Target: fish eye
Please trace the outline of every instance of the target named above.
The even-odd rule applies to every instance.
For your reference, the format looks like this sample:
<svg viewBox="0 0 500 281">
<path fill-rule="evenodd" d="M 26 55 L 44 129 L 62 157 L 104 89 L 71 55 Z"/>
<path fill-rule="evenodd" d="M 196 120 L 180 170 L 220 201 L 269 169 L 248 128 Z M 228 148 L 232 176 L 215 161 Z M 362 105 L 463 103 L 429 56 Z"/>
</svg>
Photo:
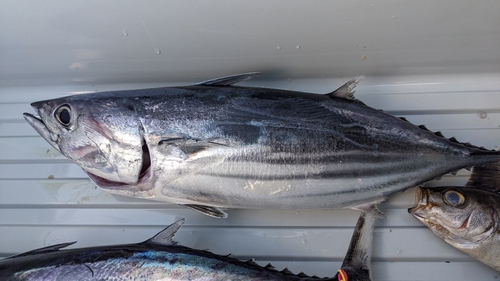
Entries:
<svg viewBox="0 0 500 281">
<path fill-rule="evenodd" d="M 55 118 L 57 119 L 59 123 L 66 127 L 68 127 L 71 123 L 71 108 L 67 105 L 63 105 L 56 109 L 56 110 L 54 114 Z"/>
<path fill-rule="evenodd" d="M 456 207 L 461 205 L 465 202 L 465 198 L 462 194 L 458 192 L 453 190 L 448 190 L 450 191 L 445 192 L 444 197 L 444 201 L 448 204 Z"/>
</svg>

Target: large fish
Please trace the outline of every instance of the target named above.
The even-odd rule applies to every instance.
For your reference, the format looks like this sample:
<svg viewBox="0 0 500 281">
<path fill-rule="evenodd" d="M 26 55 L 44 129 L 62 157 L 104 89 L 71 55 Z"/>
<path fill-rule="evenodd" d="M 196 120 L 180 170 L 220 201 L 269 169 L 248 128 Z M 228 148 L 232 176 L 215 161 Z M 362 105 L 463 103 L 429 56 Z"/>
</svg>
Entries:
<svg viewBox="0 0 500 281">
<path fill-rule="evenodd" d="M 98 186 L 112 193 L 177 203 L 215 217 L 227 217 L 224 208 L 276 209 L 309 208 L 354 208 L 363 204 L 380 202 L 390 195 L 465 167 L 500 161 L 500 154 L 445 138 L 403 120 L 367 106 L 352 96 L 357 79 L 353 79 L 334 92 L 323 95 L 274 89 L 233 86 L 237 82 L 255 77 L 260 73 L 248 73 L 212 80 L 189 86 L 107 92 L 71 96 L 31 103 L 39 117 L 25 112 L 24 118 L 52 146 L 79 165 Z"/>
<path fill-rule="evenodd" d="M 472 176 L 466 187 L 418 188 L 416 194 L 416 206 L 407 211 L 429 228 L 447 243 L 495 269 L 500 271 L 500 195 L 498 191 L 500 187 L 500 174 L 498 170 L 493 174 L 485 168 L 474 168 Z"/>
<path fill-rule="evenodd" d="M 269 264 L 264 267 L 257 265 L 252 259 L 246 262 L 238 260 L 230 256 L 220 256 L 207 251 L 193 249 L 176 244 L 173 240 L 174 235 L 184 222 L 183 218 L 171 225 L 152 238 L 137 244 L 132 244 L 60 250 L 75 242 L 54 245 L 17 255 L 0 261 L 0 279 L 12 281 L 31 280 L 60 280 L 160 280 L 164 281 L 173 280 L 260 280 L 286 280 L 309 281 L 317 280 L 344 281 L 369 281 L 368 267 L 370 260 L 370 254 L 366 247 L 370 247 L 371 235 L 372 220 L 368 219 L 366 224 L 360 217 L 355 233 L 349 250 L 341 270 L 333 278 L 321 278 L 300 273 L 295 275 L 286 269 L 279 271 Z M 359 233 L 365 233 L 369 235 L 359 237 Z"/>
</svg>

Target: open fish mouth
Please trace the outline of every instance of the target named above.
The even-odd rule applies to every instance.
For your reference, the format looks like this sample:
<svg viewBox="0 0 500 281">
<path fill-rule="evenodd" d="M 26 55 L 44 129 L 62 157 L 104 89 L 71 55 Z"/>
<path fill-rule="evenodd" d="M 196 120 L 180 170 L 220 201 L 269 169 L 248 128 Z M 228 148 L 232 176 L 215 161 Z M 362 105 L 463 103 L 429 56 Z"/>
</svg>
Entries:
<svg viewBox="0 0 500 281">
<path fill-rule="evenodd" d="M 142 144 L 142 161 L 141 170 L 138 178 L 136 183 L 132 184 L 125 183 L 117 181 L 112 181 L 96 175 L 90 172 L 84 170 L 94 183 L 100 187 L 104 189 L 117 190 L 130 190 L 131 187 L 136 187 L 140 190 L 144 190 L 141 188 L 141 184 L 145 183 L 151 176 L 151 160 L 150 151 L 148 146 L 146 142 L 143 137 Z"/>
<path fill-rule="evenodd" d="M 425 218 L 420 215 L 420 210 L 424 209 L 427 207 L 429 200 L 429 195 L 428 191 L 420 187 L 417 187 L 415 194 L 415 206 L 411 208 L 408 209 L 408 212 L 413 215 L 422 218 Z"/>
</svg>

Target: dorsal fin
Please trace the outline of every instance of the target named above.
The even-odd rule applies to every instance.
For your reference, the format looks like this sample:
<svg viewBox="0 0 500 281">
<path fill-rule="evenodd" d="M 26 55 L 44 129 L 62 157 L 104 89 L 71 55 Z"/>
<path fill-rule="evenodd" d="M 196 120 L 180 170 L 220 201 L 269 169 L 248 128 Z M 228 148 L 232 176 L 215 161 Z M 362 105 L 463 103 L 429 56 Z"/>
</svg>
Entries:
<svg viewBox="0 0 500 281">
<path fill-rule="evenodd" d="M 242 81 L 248 80 L 261 75 L 263 73 L 259 72 L 248 72 L 250 73 L 245 73 L 222 77 L 209 80 L 194 84 L 194 85 L 199 86 L 230 86 Z"/>
<path fill-rule="evenodd" d="M 184 223 L 185 219 L 184 218 L 175 222 L 167 227 L 151 238 L 143 242 L 144 244 L 153 243 L 151 244 L 168 245 L 174 245 L 178 244 L 173 239 L 176 233 Z"/>
<path fill-rule="evenodd" d="M 47 253 L 57 251 L 61 249 L 69 246 L 76 243 L 76 241 L 72 242 L 70 242 L 52 245 L 33 250 L 19 254 L 9 257 L 7 258 L 17 258 L 19 257 L 33 255 Z"/>
<path fill-rule="evenodd" d="M 359 82 L 364 76 L 357 76 L 346 83 L 334 91 L 332 92 L 327 94 L 327 96 L 332 97 L 342 98 L 350 100 L 355 100 L 354 95 L 355 92 L 354 89 Z"/>
</svg>

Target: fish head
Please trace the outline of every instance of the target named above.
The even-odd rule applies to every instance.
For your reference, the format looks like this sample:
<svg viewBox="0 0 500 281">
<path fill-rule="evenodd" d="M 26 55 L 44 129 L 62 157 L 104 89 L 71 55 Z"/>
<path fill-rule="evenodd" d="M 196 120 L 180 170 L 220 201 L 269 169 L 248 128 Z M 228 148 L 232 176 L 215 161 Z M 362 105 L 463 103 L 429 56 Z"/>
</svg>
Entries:
<svg viewBox="0 0 500 281">
<path fill-rule="evenodd" d="M 62 154 L 71 159 L 82 168 L 99 187 L 112 187 L 122 185 L 136 184 L 148 169 L 150 165 L 147 145 L 144 139 L 141 123 L 135 112 L 130 100 L 119 97 L 98 97 L 94 95 L 78 95 L 36 102 L 30 104 L 39 116 L 24 113 L 25 120 L 50 144 Z"/>
<path fill-rule="evenodd" d="M 492 235 L 496 227 L 497 216 L 490 192 L 463 187 L 450 187 L 428 188 L 418 187 L 416 193 L 416 206 L 407 210 L 411 214 L 434 232 L 438 236 L 443 239 L 448 243 L 458 248 L 472 248 L 488 237 Z"/>
</svg>

